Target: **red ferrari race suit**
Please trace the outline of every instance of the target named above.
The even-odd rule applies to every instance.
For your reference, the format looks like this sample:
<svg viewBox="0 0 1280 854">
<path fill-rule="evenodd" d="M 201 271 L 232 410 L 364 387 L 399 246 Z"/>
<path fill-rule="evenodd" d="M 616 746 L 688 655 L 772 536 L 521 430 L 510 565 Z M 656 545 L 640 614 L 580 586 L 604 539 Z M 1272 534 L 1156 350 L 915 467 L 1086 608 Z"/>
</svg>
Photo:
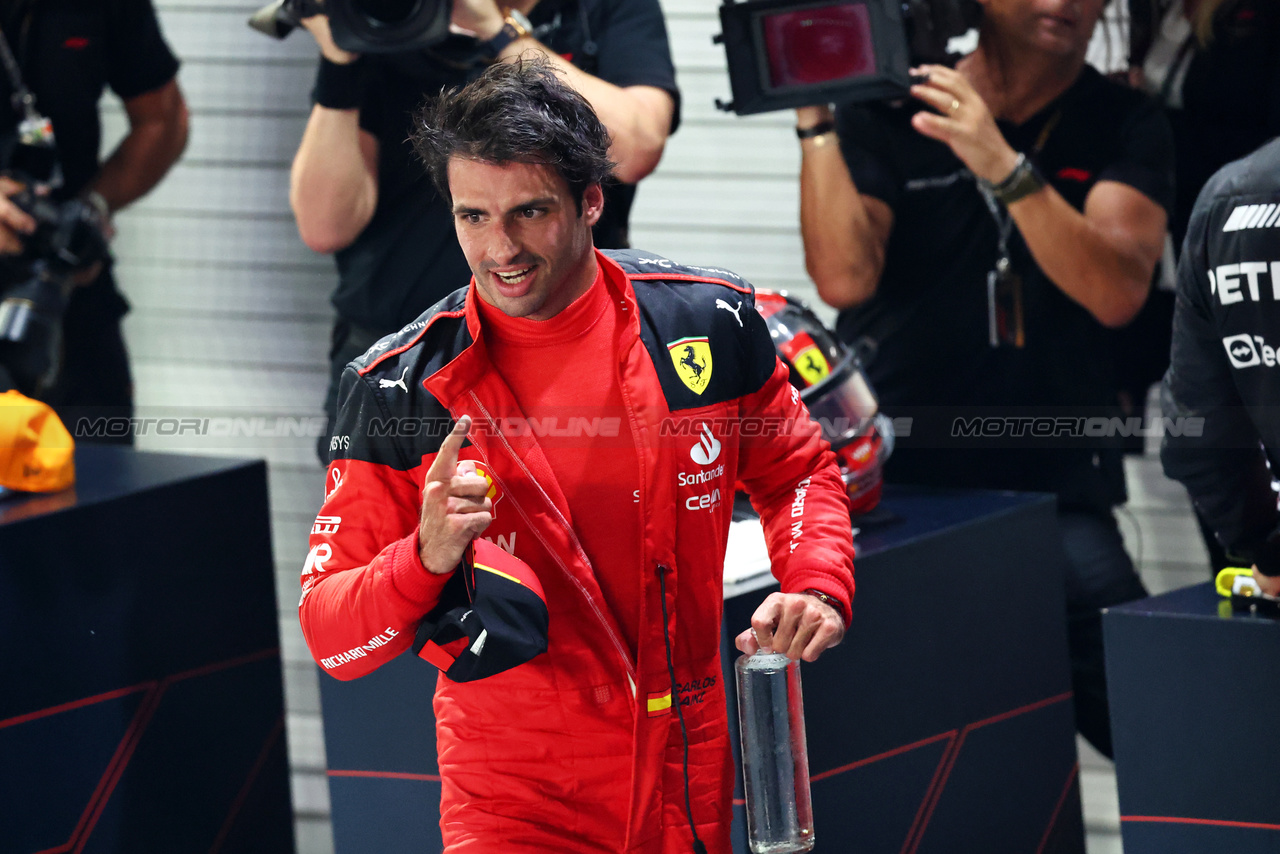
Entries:
<svg viewBox="0 0 1280 854">
<path fill-rule="evenodd" d="M 493 481 L 494 519 L 485 535 L 530 565 L 540 578 L 550 613 L 548 652 L 522 665 L 479 681 L 459 683 L 440 675 L 435 695 L 442 833 L 447 851 L 684 853 L 693 849 L 685 801 L 684 743 L 672 701 L 679 703 L 687 730 L 691 820 L 711 853 L 728 854 L 733 772 L 720 661 L 723 565 L 736 482 L 745 487 L 762 519 L 774 572 L 786 593 L 815 588 L 839 601 L 847 625 L 853 591 L 851 530 L 845 494 L 833 456 L 779 361 L 749 285 L 728 271 L 678 266 L 669 261 L 627 251 L 598 254 L 609 294 L 626 311 L 613 362 L 600 358 L 593 370 L 617 369 L 639 466 L 635 511 L 641 516 L 641 552 L 605 558 L 630 562 L 640 580 L 636 644 L 626 643 L 567 514 L 563 493 L 533 431 L 524 429 L 513 395 L 487 357 L 472 286 L 451 296 L 346 368 L 324 502 L 304 572 L 300 619 L 312 654 L 326 672 L 341 680 L 358 678 L 406 650 L 449 576 L 428 574 L 420 563 L 417 534 L 424 477 L 454 419 L 470 414 L 474 425 L 459 458 L 475 460 Z M 691 345 L 703 370 L 695 377 L 679 366 Z M 665 652 L 669 641 L 674 663 L 674 686 Z"/>
</svg>

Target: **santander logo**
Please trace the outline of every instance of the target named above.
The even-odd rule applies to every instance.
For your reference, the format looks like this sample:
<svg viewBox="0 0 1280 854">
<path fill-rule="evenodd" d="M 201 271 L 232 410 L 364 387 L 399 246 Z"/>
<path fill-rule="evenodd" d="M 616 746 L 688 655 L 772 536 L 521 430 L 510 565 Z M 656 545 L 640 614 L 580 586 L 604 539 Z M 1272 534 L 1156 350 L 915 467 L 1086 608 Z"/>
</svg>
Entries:
<svg viewBox="0 0 1280 854">
<path fill-rule="evenodd" d="M 721 443 L 715 438 L 705 421 L 702 425 L 702 435 L 698 444 L 691 449 L 690 456 L 693 461 L 700 465 L 709 465 L 717 460 L 721 450 Z"/>
</svg>

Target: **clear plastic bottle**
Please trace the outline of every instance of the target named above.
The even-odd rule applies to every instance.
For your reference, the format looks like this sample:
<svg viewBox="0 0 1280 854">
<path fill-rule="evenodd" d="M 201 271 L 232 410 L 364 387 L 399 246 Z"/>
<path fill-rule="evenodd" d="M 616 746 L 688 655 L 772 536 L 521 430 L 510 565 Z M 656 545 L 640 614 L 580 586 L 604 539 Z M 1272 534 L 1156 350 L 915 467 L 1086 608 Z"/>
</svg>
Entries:
<svg viewBox="0 0 1280 854">
<path fill-rule="evenodd" d="M 810 851 L 815 845 L 799 663 L 781 654 L 762 649 L 751 656 L 741 656 L 735 664 L 749 848 L 753 854 L 781 854 Z"/>
</svg>

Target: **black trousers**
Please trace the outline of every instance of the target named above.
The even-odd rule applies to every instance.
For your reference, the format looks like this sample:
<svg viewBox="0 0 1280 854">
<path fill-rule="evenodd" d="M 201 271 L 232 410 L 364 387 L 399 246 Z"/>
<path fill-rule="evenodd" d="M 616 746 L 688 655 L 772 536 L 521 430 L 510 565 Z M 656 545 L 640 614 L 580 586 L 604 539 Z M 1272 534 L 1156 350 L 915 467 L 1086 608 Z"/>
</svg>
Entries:
<svg viewBox="0 0 1280 854">
<path fill-rule="evenodd" d="M 119 292 L 108 268 L 90 285 L 78 287 L 72 293 L 62 326 L 61 369 L 53 385 L 41 396 L 58 414 L 77 442 L 94 442 L 133 445 L 134 437 L 130 419 L 134 416 L 134 391 L 127 350 L 120 324 L 130 306 Z M 78 429 L 103 418 L 113 419 L 115 427 L 109 431 Z"/>
<path fill-rule="evenodd" d="M 1066 571 L 1067 628 L 1077 729 L 1099 752 L 1111 758 L 1112 748 L 1101 617 L 1101 609 L 1148 596 L 1127 552 L 1114 515 L 1097 511 L 1058 510 L 1058 519 L 1067 560 Z"/>
</svg>

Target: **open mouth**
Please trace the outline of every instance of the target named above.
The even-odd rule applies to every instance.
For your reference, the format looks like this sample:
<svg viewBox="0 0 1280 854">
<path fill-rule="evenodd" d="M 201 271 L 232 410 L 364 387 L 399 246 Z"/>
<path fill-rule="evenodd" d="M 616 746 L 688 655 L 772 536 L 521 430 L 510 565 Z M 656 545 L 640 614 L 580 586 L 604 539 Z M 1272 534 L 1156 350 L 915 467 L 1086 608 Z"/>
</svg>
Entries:
<svg viewBox="0 0 1280 854">
<path fill-rule="evenodd" d="M 533 270 L 533 265 L 519 270 L 507 272 L 501 272 L 493 271 L 495 275 L 505 284 L 510 285 L 515 285 L 524 281 Z"/>
</svg>

